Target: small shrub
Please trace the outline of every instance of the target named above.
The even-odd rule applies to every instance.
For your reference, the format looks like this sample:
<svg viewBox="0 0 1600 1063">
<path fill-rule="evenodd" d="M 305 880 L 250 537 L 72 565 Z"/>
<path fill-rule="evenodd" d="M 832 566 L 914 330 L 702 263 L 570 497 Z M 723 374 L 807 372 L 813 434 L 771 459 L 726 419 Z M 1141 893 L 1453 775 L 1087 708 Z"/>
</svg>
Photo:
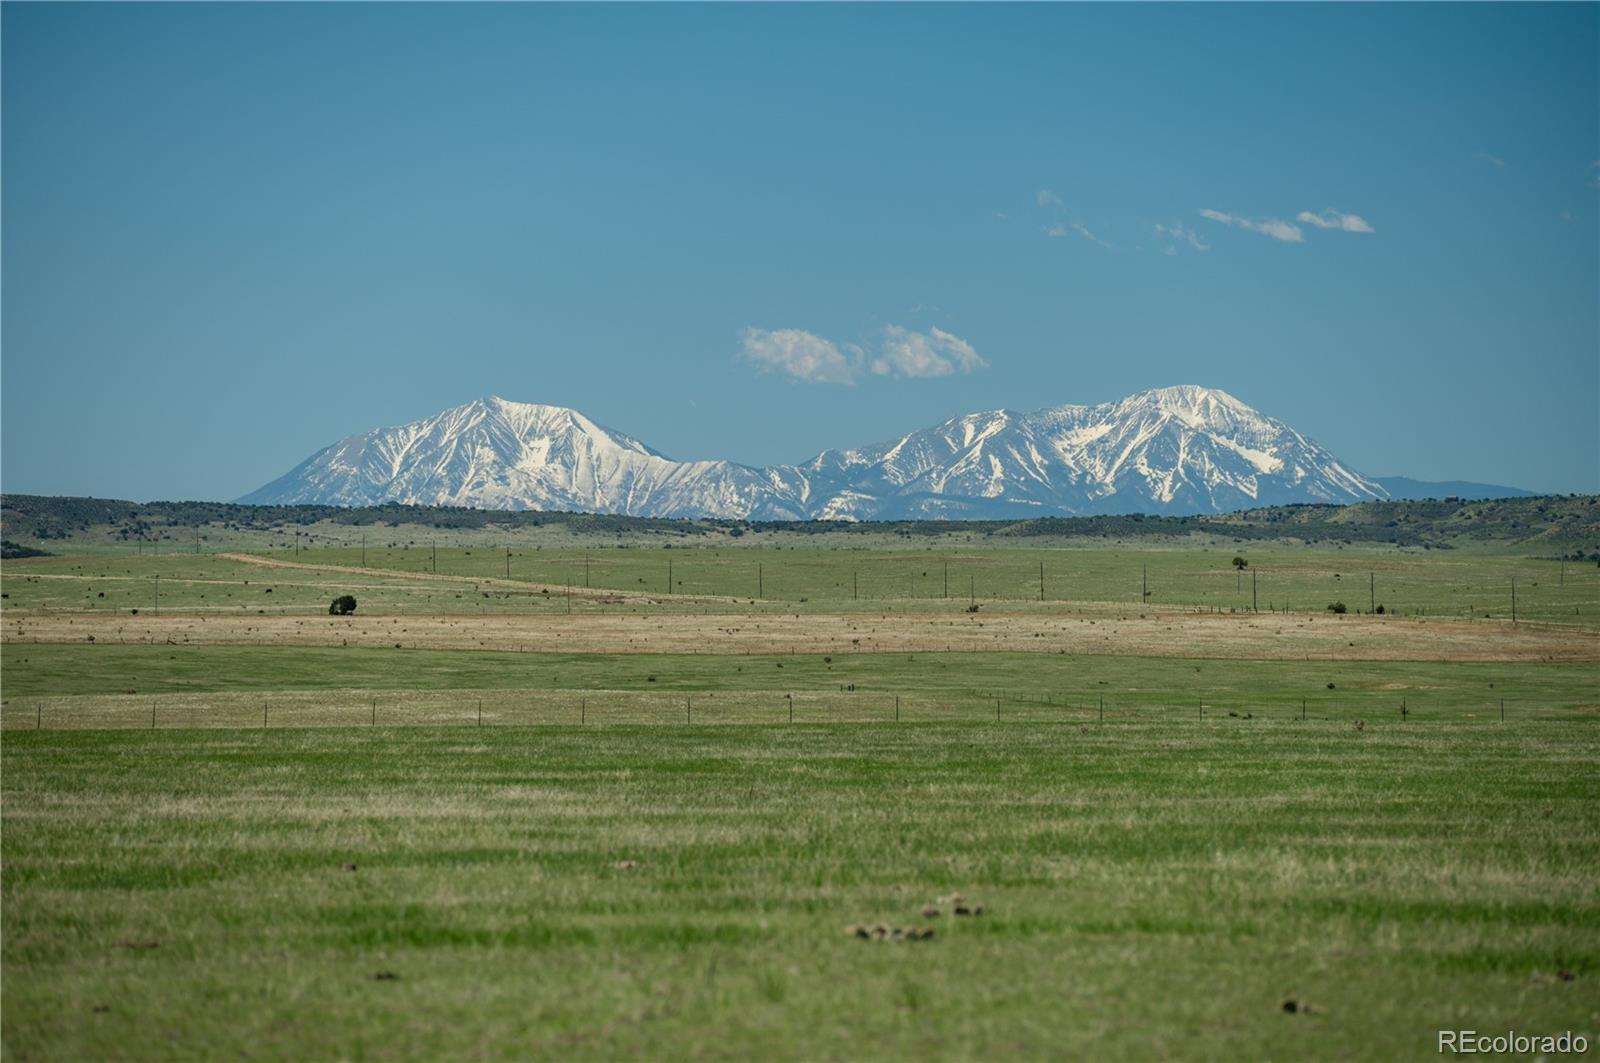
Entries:
<svg viewBox="0 0 1600 1063">
<path fill-rule="evenodd" d="M 351 595 L 345 594 L 333 599 L 329 609 L 329 614 L 341 616 L 352 614 L 357 609 L 357 600 Z"/>
<path fill-rule="evenodd" d="M 1346 605 L 1341 601 L 1337 601 L 1328 605 L 1327 610 L 1332 613 L 1337 614 L 1345 614 L 1348 610 Z"/>
<path fill-rule="evenodd" d="M 1386 610 L 1384 604 L 1379 604 L 1375 611 L 1377 615 L 1384 615 Z"/>
</svg>

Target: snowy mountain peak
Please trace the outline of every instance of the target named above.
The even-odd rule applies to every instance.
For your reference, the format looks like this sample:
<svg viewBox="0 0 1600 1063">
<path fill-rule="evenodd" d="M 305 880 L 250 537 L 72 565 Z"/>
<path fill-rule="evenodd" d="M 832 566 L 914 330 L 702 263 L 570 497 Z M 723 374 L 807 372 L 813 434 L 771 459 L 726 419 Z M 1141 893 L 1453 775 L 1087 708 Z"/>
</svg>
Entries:
<svg viewBox="0 0 1600 1063">
<path fill-rule="evenodd" d="M 1180 384 L 1093 406 L 1062 405 L 1025 413 L 1004 409 L 961 415 L 889 442 L 822 453 L 802 465 L 756 469 L 724 461 L 677 462 L 571 408 L 518 402 L 489 395 L 409 424 L 353 435 L 325 449 L 240 502 L 360 505 L 391 501 L 507 509 L 559 509 L 655 516 L 778 519 L 980 518 L 1120 512 L 1196 513 L 1293 502 L 1348 502 L 1387 497 L 1384 488 L 1346 467 L 1317 443 L 1219 389 Z"/>
</svg>

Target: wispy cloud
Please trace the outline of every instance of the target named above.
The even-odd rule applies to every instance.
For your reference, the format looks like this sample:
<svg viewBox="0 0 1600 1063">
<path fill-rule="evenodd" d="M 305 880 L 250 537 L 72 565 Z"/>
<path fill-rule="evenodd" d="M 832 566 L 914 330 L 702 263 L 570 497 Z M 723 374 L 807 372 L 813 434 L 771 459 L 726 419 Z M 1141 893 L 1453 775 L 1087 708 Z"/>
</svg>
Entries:
<svg viewBox="0 0 1600 1063">
<path fill-rule="evenodd" d="M 1359 215 L 1341 212 L 1328 208 L 1319 213 L 1303 211 L 1296 216 L 1296 220 L 1325 230 L 1335 230 L 1354 233 L 1374 233 L 1375 231 L 1369 223 Z"/>
<path fill-rule="evenodd" d="M 743 359 L 762 372 L 779 372 L 795 380 L 808 383 L 853 384 L 859 372 L 861 361 L 860 352 L 847 353 L 830 341 L 807 331 L 796 329 L 771 330 L 747 328 L 741 334 Z"/>
<path fill-rule="evenodd" d="M 934 326 L 924 333 L 894 325 L 886 326 L 874 354 L 852 344 L 839 344 L 802 329 L 767 330 L 749 327 L 741 332 L 742 359 L 762 372 L 779 372 L 791 379 L 806 383 L 854 385 L 864 373 L 897 379 L 930 378 L 970 372 L 988 365 L 969 342 Z"/>
<path fill-rule="evenodd" d="M 1478 161 L 1483 162 L 1497 169 L 1502 169 L 1506 168 L 1508 164 L 1506 160 L 1486 151 L 1478 150 L 1473 153 L 1473 158 Z"/>
<path fill-rule="evenodd" d="M 905 378 L 923 378 L 947 376 L 957 372 L 968 373 L 988 365 L 967 341 L 935 327 L 924 333 L 914 332 L 891 324 L 885 330 L 882 351 L 871 360 L 870 369 L 873 374 Z"/>
<path fill-rule="evenodd" d="M 1036 205 L 1041 207 L 1050 206 L 1062 206 L 1063 202 L 1060 196 L 1056 193 L 1048 189 L 1040 189 L 1036 194 Z"/>
<path fill-rule="evenodd" d="M 1267 236 L 1283 242 L 1303 242 L 1303 232 L 1297 225 L 1276 218 L 1262 219 L 1250 219 L 1211 209 L 1201 209 L 1198 213 L 1204 218 Z"/>
<path fill-rule="evenodd" d="M 1071 222 L 1071 228 L 1081 236 L 1090 241 L 1095 243 L 1108 250 L 1115 250 L 1115 246 L 1109 242 L 1099 237 L 1089 230 L 1083 224 L 1076 222 Z"/>
<path fill-rule="evenodd" d="M 1152 227 L 1156 233 L 1167 237 L 1177 243 L 1185 244 L 1195 250 L 1203 252 L 1210 250 L 1211 245 L 1204 243 L 1193 229 L 1180 223 L 1169 226 L 1158 223 Z M 1171 245 L 1163 252 L 1172 256 L 1177 253 L 1176 246 Z"/>
<path fill-rule="evenodd" d="M 1060 238 L 1068 235 L 1068 230 L 1064 224 L 1058 222 L 1042 230 L 1046 236 L 1052 238 Z"/>
</svg>

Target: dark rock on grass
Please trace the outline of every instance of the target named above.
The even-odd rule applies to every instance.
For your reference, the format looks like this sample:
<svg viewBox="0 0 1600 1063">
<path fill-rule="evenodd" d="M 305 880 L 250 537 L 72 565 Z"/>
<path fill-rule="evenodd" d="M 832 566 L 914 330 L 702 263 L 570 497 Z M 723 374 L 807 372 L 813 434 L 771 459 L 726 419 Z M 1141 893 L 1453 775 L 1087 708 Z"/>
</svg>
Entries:
<svg viewBox="0 0 1600 1063">
<path fill-rule="evenodd" d="M 1283 1001 L 1282 1010 L 1288 1014 L 1296 1014 L 1300 1009 L 1300 1004 L 1293 998 Z"/>
<path fill-rule="evenodd" d="M 387 971 L 381 971 L 376 973 L 372 976 L 374 981 L 395 981 L 399 980 L 399 975 L 393 972 Z"/>
<path fill-rule="evenodd" d="M 149 950 L 159 947 L 160 942 L 155 940 L 135 940 L 132 939 L 116 942 L 117 947 L 133 950 Z"/>
<path fill-rule="evenodd" d="M 857 939 L 890 942 L 928 940 L 934 936 L 934 930 L 930 927 L 890 927 L 880 924 L 869 927 L 864 924 L 856 923 L 845 928 L 846 934 Z"/>
<path fill-rule="evenodd" d="M 354 872 L 358 869 L 356 864 L 348 862 L 340 864 L 340 870 L 344 872 Z"/>
</svg>

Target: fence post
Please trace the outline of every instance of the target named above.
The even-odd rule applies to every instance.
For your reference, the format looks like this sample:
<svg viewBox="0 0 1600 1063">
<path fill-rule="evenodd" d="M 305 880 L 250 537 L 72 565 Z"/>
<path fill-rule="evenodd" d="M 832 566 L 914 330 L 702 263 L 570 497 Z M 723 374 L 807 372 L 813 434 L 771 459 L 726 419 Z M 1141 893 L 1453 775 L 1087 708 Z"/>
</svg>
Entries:
<svg viewBox="0 0 1600 1063">
<path fill-rule="evenodd" d="M 1103 723 L 1104 715 L 1104 703 L 1103 694 L 1099 698 L 1099 720 Z"/>
<path fill-rule="evenodd" d="M 376 702 L 374 697 L 371 701 L 371 718 L 372 726 L 375 727 L 376 721 Z"/>
<path fill-rule="evenodd" d="M 42 729 L 42 703 L 36 703 L 36 729 Z"/>
<path fill-rule="evenodd" d="M 262 725 L 263 729 L 266 729 L 268 725 L 268 702 L 266 698 L 263 698 L 263 721 Z"/>
<path fill-rule="evenodd" d="M 900 720 L 900 699 L 899 695 L 895 695 L 895 720 L 898 724 Z"/>
<path fill-rule="evenodd" d="M 477 725 L 481 727 L 482 723 L 482 700 L 480 697 L 477 701 Z"/>
<path fill-rule="evenodd" d="M 156 713 L 157 703 L 155 698 L 152 698 L 151 727 L 153 731 L 156 727 Z"/>
</svg>

